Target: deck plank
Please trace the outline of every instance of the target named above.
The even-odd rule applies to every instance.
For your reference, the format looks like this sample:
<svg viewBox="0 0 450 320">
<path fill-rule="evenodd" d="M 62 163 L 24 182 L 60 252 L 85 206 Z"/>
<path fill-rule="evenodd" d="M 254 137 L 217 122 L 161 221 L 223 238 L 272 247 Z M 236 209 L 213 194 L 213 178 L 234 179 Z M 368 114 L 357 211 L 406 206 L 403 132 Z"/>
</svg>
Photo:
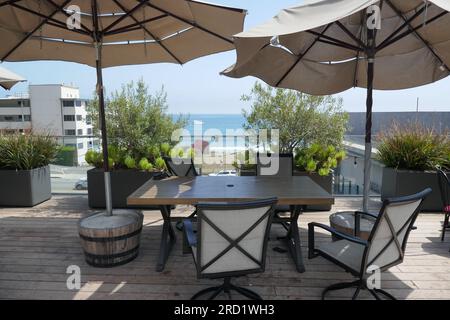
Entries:
<svg viewBox="0 0 450 320">
<path fill-rule="evenodd" d="M 87 197 L 82 195 L 72 196 L 56 196 L 35 208 L 0 208 L 0 299 L 186 299 L 199 290 L 217 283 L 217 281 L 196 279 L 192 256 L 181 254 L 181 241 L 178 242 L 163 273 L 157 273 L 154 269 L 158 256 L 159 240 L 162 224 L 161 215 L 156 211 L 145 212 L 140 255 L 136 260 L 124 266 L 106 269 L 92 268 L 85 263 L 77 231 L 77 223 L 80 218 L 93 212 L 87 206 Z M 420 214 L 416 224 L 418 229 L 411 234 L 404 263 L 382 274 L 382 286 L 400 299 L 450 299 L 450 239 L 440 242 L 440 230 L 442 223 L 442 214 Z M 338 267 L 321 258 L 306 260 L 307 224 L 312 221 L 328 223 L 330 212 L 306 212 L 299 217 L 300 232 L 307 271 L 302 274 L 297 273 L 291 260 L 287 255 L 274 252 L 273 248 L 284 244 L 275 238 L 283 233 L 279 225 L 273 228 L 268 252 L 266 273 L 244 277 L 234 280 L 240 285 L 249 286 L 267 299 L 318 299 L 323 288 L 333 283 L 351 280 L 351 276 Z M 67 275 L 66 270 L 69 265 L 79 265 L 82 272 L 82 286 L 80 290 L 68 290 L 66 286 Z M 361 198 L 337 198 L 332 211 L 355 210 L 360 208 Z M 174 213 L 175 218 L 185 216 L 193 210 L 188 206 L 179 206 Z M 329 295 L 335 299 L 349 299 L 353 293 L 349 289 Z M 317 241 L 328 241 L 329 235 L 319 234 Z M 371 205 L 374 212 L 380 206 L 379 202 L 373 201 Z M 361 294 L 361 299 L 371 298 L 366 294 Z"/>
</svg>

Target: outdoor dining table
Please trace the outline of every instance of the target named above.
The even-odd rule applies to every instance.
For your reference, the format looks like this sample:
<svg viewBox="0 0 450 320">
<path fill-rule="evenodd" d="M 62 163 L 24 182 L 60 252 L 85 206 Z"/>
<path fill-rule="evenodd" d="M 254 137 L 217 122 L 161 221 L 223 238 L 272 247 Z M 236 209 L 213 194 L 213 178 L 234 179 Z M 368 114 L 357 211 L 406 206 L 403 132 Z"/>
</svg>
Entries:
<svg viewBox="0 0 450 320">
<path fill-rule="evenodd" d="M 257 176 L 249 177 L 233 176 L 221 177 L 199 176 L 197 177 L 173 177 L 162 180 L 150 180 L 143 185 L 127 198 L 128 205 L 139 206 L 159 206 L 164 221 L 162 230 L 159 257 L 156 268 L 158 272 L 163 271 L 171 250 L 176 240 L 175 232 L 171 224 L 171 208 L 175 205 L 194 205 L 205 202 L 223 202 L 232 203 L 278 197 L 278 205 L 290 205 L 290 214 L 284 220 L 287 227 L 286 242 L 298 272 L 305 272 L 302 255 L 298 224 L 298 217 L 308 205 L 319 205 L 334 204 L 334 197 L 310 178 L 305 176 L 281 177 Z"/>
</svg>

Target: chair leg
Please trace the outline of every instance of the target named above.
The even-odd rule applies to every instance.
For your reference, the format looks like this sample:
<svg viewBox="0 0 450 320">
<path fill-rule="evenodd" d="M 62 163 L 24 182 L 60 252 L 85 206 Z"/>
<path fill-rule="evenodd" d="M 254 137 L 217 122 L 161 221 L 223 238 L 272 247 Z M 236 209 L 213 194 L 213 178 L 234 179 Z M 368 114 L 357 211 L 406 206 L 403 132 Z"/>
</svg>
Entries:
<svg viewBox="0 0 450 320">
<path fill-rule="evenodd" d="M 329 287 L 325 288 L 323 292 L 322 293 L 322 300 L 325 300 L 325 297 L 328 292 L 331 291 L 339 290 L 353 287 L 357 287 L 358 289 L 356 293 L 355 291 L 356 297 L 358 292 L 359 295 L 359 291 L 361 287 L 361 280 L 356 280 L 358 281 L 355 281 L 347 283 L 341 283 L 330 285 Z"/>
<path fill-rule="evenodd" d="M 449 218 L 450 214 L 449 213 L 445 213 L 445 217 L 443 225 L 442 232 L 441 241 L 444 241 L 446 229 L 449 227 Z"/>
<path fill-rule="evenodd" d="M 224 283 L 220 286 L 213 287 L 201 290 L 193 296 L 192 296 L 191 300 L 195 300 L 204 295 L 213 292 L 213 294 L 207 300 L 212 300 L 217 297 L 220 293 L 225 292 L 231 301 L 231 291 L 235 291 L 244 296 L 250 299 L 255 300 L 263 300 L 261 296 L 260 296 L 255 292 L 251 290 L 241 287 L 236 286 L 231 283 L 229 278 L 225 278 Z"/>
<path fill-rule="evenodd" d="M 216 292 L 220 292 L 219 293 L 223 290 L 223 286 L 219 286 L 217 287 L 211 287 L 200 291 L 191 297 L 191 300 L 195 300 L 201 296 L 211 292 L 214 292 L 214 295 Z"/>
</svg>

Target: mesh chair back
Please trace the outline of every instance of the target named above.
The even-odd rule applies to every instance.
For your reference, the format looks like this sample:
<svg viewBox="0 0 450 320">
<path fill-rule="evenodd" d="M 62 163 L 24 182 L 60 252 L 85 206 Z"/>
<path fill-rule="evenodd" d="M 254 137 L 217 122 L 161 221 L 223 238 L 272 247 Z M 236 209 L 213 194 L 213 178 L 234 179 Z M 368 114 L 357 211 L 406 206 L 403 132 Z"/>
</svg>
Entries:
<svg viewBox="0 0 450 320">
<path fill-rule="evenodd" d="M 191 177 L 198 176 L 198 174 L 196 170 L 192 159 L 188 159 L 176 158 L 165 157 L 164 159 L 166 164 L 167 169 L 172 176 L 185 177 Z"/>
<path fill-rule="evenodd" d="M 293 162 L 293 154 L 273 154 L 269 155 L 265 154 L 261 154 L 257 153 L 257 176 L 268 176 L 285 177 L 289 177 L 293 175 L 293 171 L 294 167 Z"/>
<path fill-rule="evenodd" d="M 366 262 L 365 267 L 372 266 L 376 266 L 382 270 L 402 262 L 403 260 L 407 241 L 412 227 L 420 211 L 421 205 L 428 194 L 432 192 L 429 188 L 421 192 L 411 196 L 385 200 L 382 208 L 368 240 L 369 245 L 366 254 Z"/>
<path fill-rule="evenodd" d="M 253 202 L 228 204 L 198 204 L 198 241 L 195 255 L 198 273 L 198 277 L 223 277 L 264 271 L 268 237 L 273 213 L 273 208 L 277 201 L 275 198 Z"/>
<path fill-rule="evenodd" d="M 443 208 L 447 208 L 450 204 L 449 197 L 450 182 L 448 177 L 444 171 L 440 170 L 437 171 L 438 176 L 438 180 L 441 196 Z"/>
</svg>

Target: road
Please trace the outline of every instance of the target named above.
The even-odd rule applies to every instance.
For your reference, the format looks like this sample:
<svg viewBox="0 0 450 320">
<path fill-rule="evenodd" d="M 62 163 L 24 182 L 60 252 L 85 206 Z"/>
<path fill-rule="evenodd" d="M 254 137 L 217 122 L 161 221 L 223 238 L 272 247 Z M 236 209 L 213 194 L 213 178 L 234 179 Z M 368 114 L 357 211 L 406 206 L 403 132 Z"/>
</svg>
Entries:
<svg viewBox="0 0 450 320">
<path fill-rule="evenodd" d="M 69 167 L 53 165 L 50 165 L 51 177 L 51 181 L 52 193 L 73 193 L 86 194 L 88 190 L 75 190 L 75 184 L 79 179 L 87 177 L 87 171 L 93 168 L 91 167 Z"/>
</svg>

